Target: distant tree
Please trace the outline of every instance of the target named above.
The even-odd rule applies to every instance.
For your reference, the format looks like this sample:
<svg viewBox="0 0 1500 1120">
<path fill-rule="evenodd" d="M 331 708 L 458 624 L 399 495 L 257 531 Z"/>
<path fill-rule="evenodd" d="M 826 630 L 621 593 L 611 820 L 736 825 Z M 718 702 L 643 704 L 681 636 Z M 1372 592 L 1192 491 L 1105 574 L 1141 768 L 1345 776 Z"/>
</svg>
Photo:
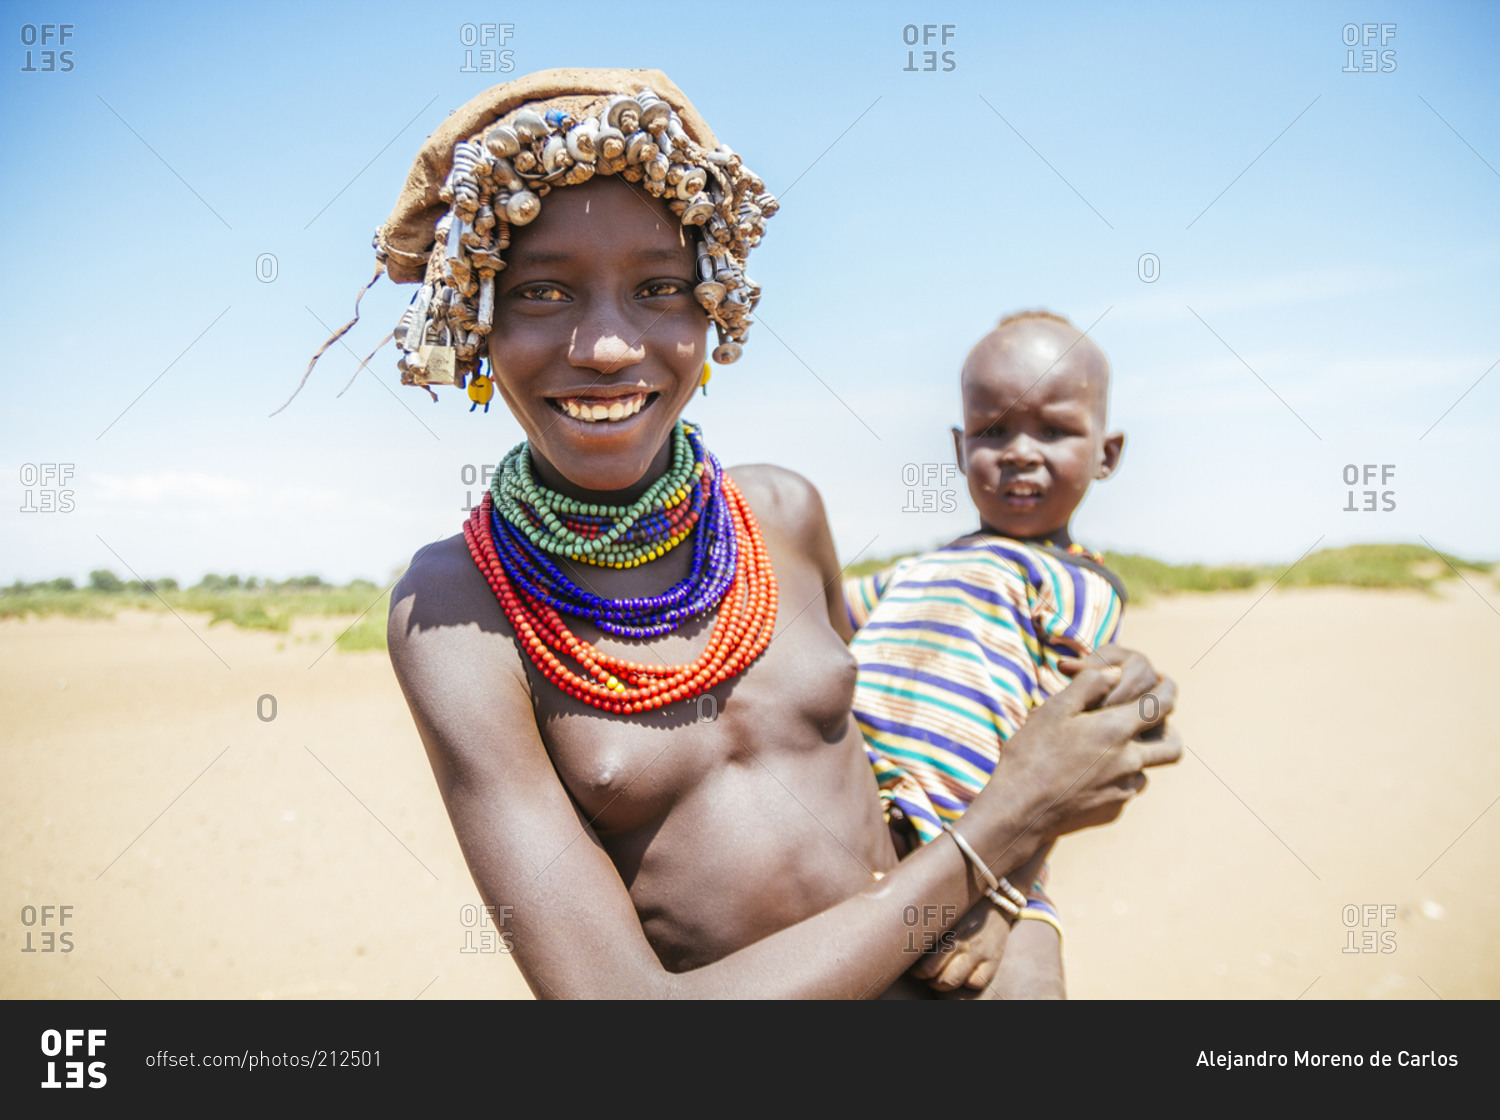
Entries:
<svg viewBox="0 0 1500 1120">
<path fill-rule="evenodd" d="M 119 592 L 125 590 L 125 585 L 111 570 L 101 569 L 92 571 L 89 575 L 91 590 L 109 593 Z M 68 582 L 71 588 L 71 581 Z"/>
<path fill-rule="evenodd" d="M 173 577 L 162 577 L 153 582 L 155 587 L 158 591 L 177 591 L 179 587 L 178 583 Z"/>
<path fill-rule="evenodd" d="M 73 580 L 69 577 L 60 577 L 49 582 L 32 585 L 32 589 L 46 589 L 56 591 L 69 591 L 76 590 L 76 586 Z"/>
</svg>

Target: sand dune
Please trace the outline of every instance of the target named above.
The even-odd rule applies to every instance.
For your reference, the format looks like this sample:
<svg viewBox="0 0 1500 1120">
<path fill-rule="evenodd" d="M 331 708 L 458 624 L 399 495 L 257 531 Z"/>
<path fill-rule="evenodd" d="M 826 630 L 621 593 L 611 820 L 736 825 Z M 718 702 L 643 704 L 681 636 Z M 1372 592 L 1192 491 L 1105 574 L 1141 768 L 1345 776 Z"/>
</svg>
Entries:
<svg viewBox="0 0 1500 1120">
<path fill-rule="evenodd" d="M 0 994 L 9 997 L 527 997 L 525 982 L 477 919 L 475 893 L 385 654 L 325 652 L 343 623 L 301 619 L 290 636 L 244 631 L 163 613 L 126 613 L 107 623 L 53 618 L 0 623 L 0 706 L 4 747 L 0 873 L 8 913 L 0 933 Z M 1500 968 L 1489 951 L 1500 916 L 1500 810 L 1500 735 L 1489 707 L 1500 662 L 1500 616 L 1468 588 L 1456 584 L 1439 594 L 1331 590 L 1228 593 L 1162 599 L 1128 612 L 1125 635 L 1182 682 L 1179 722 L 1192 752 L 1178 768 L 1156 772 L 1151 788 L 1116 825 L 1065 839 L 1054 858 L 1054 891 L 1068 927 L 1067 968 L 1073 997 L 1452 998 L 1500 996 Z M 73 951 L 44 953 L 44 932 L 70 932 Z M 66 926 L 42 922 L 46 905 L 73 907 Z M 1493 583 L 1475 584 L 1498 603 Z"/>
</svg>

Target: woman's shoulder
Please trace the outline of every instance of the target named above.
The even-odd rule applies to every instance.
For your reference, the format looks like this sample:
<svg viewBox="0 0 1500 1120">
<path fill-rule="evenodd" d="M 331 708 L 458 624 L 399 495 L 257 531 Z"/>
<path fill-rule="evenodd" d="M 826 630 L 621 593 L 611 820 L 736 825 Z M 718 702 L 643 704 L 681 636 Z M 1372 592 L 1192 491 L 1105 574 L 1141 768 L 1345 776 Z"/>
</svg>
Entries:
<svg viewBox="0 0 1500 1120">
<path fill-rule="evenodd" d="M 826 515 L 820 494 L 812 482 L 797 472 L 770 464 L 759 463 L 740 465 L 728 469 L 728 473 L 739 487 L 757 520 L 763 526 L 796 538 L 814 532 L 826 524 Z"/>
<path fill-rule="evenodd" d="M 414 555 L 408 567 L 392 588 L 387 632 L 389 653 L 398 673 L 421 666 L 434 667 L 452 657 L 470 655 L 478 645 L 504 647 L 496 652 L 514 654 L 513 631 L 485 578 L 474 563 L 462 533 L 426 545 Z"/>
</svg>

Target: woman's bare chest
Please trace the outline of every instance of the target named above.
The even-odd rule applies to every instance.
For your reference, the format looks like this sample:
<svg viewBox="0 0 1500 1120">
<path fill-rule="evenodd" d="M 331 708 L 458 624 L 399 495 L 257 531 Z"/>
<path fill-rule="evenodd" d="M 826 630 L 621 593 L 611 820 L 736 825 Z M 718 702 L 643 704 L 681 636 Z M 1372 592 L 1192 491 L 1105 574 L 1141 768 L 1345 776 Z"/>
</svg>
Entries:
<svg viewBox="0 0 1500 1120">
<path fill-rule="evenodd" d="M 538 727 L 561 780 L 600 834 L 632 832 L 655 824 L 688 798 L 711 795 L 715 783 L 742 767 L 757 767 L 815 750 L 842 749 L 848 733 L 857 666 L 846 646 L 833 631 L 824 612 L 820 584 L 787 566 L 793 578 L 783 577 L 775 634 L 765 652 L 743 672 L 693 699 L 682 700 L 654 712 L 625 716 L 602 712 L 562 693 L 529 667 Z M 638 661 L 684 664 L 693 661 L 708 644 L 713 617 L 693 626 L 647 642 L 625 642 L 580 629 L 579 634 L 609 653 Z"/>
</svg>

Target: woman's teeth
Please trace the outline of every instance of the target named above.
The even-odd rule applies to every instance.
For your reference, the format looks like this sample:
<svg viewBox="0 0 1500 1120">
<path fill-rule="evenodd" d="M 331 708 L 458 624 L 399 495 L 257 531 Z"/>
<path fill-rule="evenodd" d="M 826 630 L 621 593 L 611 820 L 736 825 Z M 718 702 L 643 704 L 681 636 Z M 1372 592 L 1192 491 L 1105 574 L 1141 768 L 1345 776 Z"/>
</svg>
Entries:
<svg viewBox="0 0 1500 1120">
<path fill-rule="evenodd" d="M 649 396 L 643 393 L 627 397 L 613 398 L 606 403 L 596 398 L 560 398 L 558 404 L 570 417 L 588 422 L 617 421 L 639 413 Z"/>
</svg>

